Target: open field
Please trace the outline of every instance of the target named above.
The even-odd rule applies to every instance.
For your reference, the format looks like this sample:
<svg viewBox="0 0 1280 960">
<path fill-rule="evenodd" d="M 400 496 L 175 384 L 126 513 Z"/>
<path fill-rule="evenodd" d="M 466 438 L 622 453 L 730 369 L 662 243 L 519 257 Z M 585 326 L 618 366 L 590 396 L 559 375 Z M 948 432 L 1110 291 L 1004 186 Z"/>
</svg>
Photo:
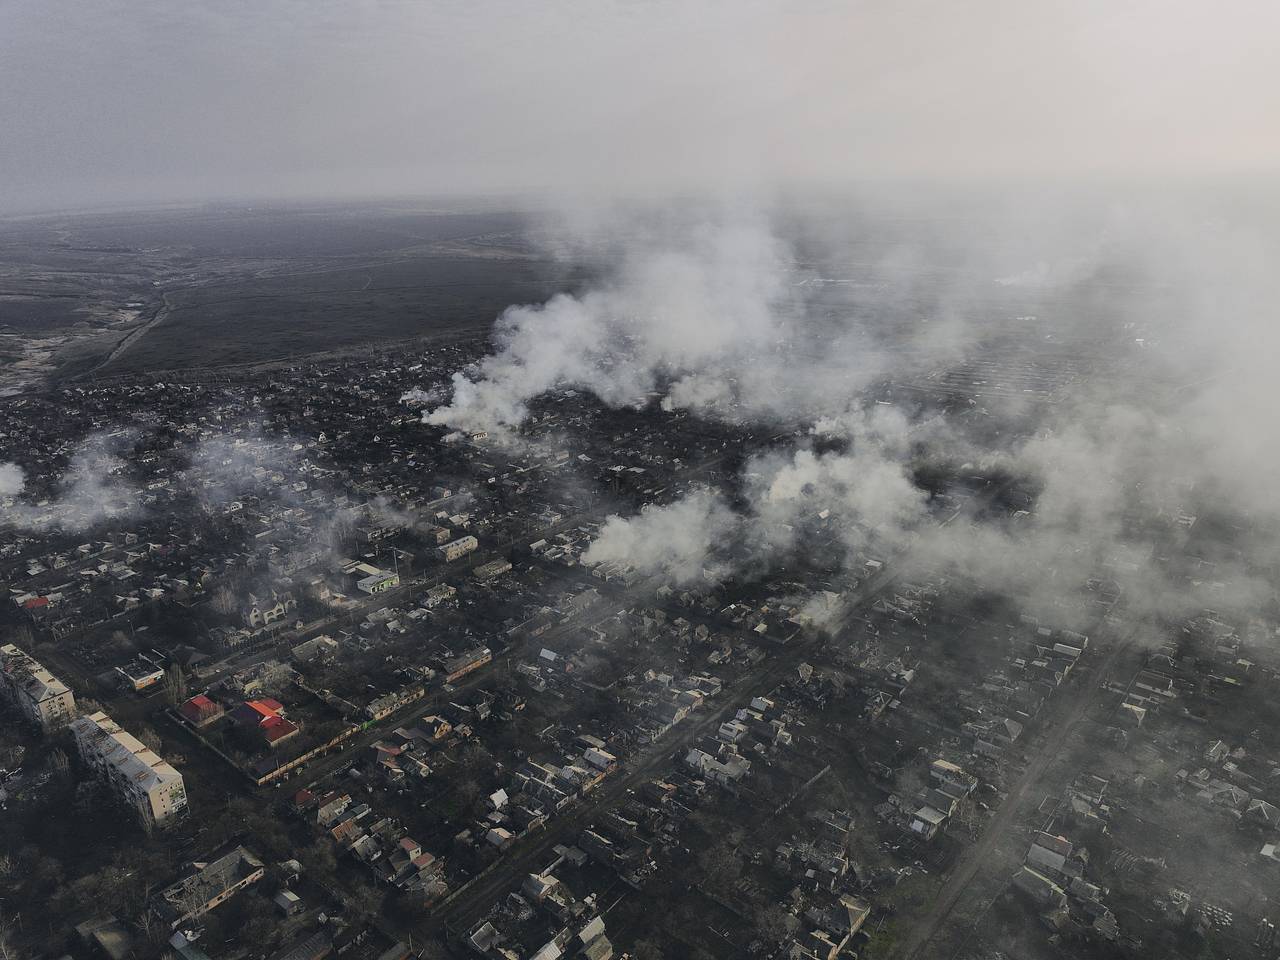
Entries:
<svg viewBox="0 0 1280 960">
<path fill-rule="evenodd" d="M 228 282 L 180 290 L 171 294 L 168 315 L 96 372 L 105 375 L 250 362 L 349 347 L 373 342 L 488 329 L 503 308 L 514 302 L 544 300 L 558 289 L 552 264 L 519 260 L 427 258 L 338 270 Z"/>
<path fill-rule="evenodd" d="M 401 205 L 393 207 L 208 207 L 58 216 L 0 221 L 0 352 L 25 360 L 6 386 L 11 393 L 45 382 L 259 362 L 429 336 L 485 332 L 509 303 L 539 301 L 581 282 L 583 276 L 542 255 L 530 237 L 529 217 L 511 211 L 435 209 Z"/>
</svg>

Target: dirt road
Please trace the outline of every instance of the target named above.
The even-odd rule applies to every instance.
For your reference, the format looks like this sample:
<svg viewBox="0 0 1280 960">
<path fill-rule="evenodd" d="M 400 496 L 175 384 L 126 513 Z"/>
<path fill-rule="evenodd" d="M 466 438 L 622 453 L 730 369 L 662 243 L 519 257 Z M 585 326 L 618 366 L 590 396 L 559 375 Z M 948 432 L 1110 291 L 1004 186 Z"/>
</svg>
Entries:
<svg viewBox="0 0 1280 960">
<path fill-rule="evenodd" d="M 1050 767 L 1060 755 L 1072 730 L 1098 702 L 1104 681 L 1122 654 L 1132 646 L 1133 638 L 1131 634 L 1116 642 L 1102 661 L 1090 669 L 1085 679 L 1085 688 L 1075 697 L 1069 689 L 1059 691 L 1051 706 L 1052 716 L 1039 737 L 1041 747 L 988 822 L 977 842 L 962 854 L 927 914 L 909 929 L 898 948 L 897 956 L 905 960 L 929 956 L 925 949 L 967 891 L 1001 839 L 1007 836 L 1023 807 L 1023 803 L 1032 787 L 1041 782 Z"/>
</svg>

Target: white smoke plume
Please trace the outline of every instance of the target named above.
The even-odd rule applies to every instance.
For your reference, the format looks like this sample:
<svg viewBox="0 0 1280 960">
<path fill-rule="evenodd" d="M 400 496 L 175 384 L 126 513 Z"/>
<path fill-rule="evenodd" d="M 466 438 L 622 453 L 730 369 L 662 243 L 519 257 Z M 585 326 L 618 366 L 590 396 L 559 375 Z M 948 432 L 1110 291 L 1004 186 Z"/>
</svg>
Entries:
<svg viewBox="0 0 1280 960">
<path fill-rule="evenodd" d="M 877 448 L 849 455 L 816 453 L 810 450 L 755 459 L 747 468 L 751 477 L 748 492 L 755 522 L 766 530 L 794 527 L 826 512 L 838 528 L 844 547 L 851 552 L 866 548 L 893 549 L 924 517 L 928 496 L 911 481 L 903 462 L 892 459 Z M 777 547 L 776 539 L 769 538 L 771 546 Z"/>
<path fill-rule="evenodd" d="M 405 392 L 400 398 L 400 402 L 408 406 L 418 408 L 437 405 L 447 397 L 447 391 L 441 388 L 437 388 L 429 390 L 415 387 Z"/>
<path fill-rule="evenodd" d="M 758 217 L 695 225 L 682 237 L 668 235 L 636 242 L 625 252 L 615 277 L 580 296 L 561 294 L 541 305 L 511 306 L 500 319 L 495 333 L 498 350 L 470 370 L 454 374 L 452 402 L 428 412 L 425 421 L 472 431 L 517 427 L 527 417 L 529 401 L 550 390 L 569 387 L 587 389 L 612 407 L 643 404 L 651 390 L 664 393 L 663 406 L 729 415 L 737 403 L 752 407 L 758 398 L 775 396 L 781 369 L 776 356 L 794 333 L 799 311 L 786 249 Z"/>
<path fill-rule="evenodd" d="M 25 486 L 25 474 L 19 466 L 12 462 L 0 463 L 0 496 L 11 496 L 21 493 Z"/>
<path fill-rule="evenodd" d="M 1268 359 L 1276 346 L 1276 325 L 1266 313 L 1280 298 L 1267 266 L 1276 245 L 1255 225 L 1206 219 L 1204 211 L 1175 202 L 1080 212 L 1047 208 L 1004 222 L 982 221 L 982 240 L 968 221 L 938 228 L 940 243 L 897 244 L 862 271 L 828 272 L 810 242 L 781 242 L 765 217 L 707 218 L 696 230 L 604 230 L 610 253 L 621 250 L 621 265 L 609 279 L 576 297 L 560 296 L 539 307 L 514 307 L 502 318 L 495 354 L 457 377 L 451 404 L 435 409 L 427 421 L 476 430 L 519 426 L 539 394 L 568 386 L 587 390 L 615 407 L 658 395 L 665 410 L 686 409 L 712 418 L 811 425 L 798 449 L 754 457 L 738 482 L 743 506 L 735 512 L 703 490 L 629 518 L 611 518 L 587 562 L 611 559 L 688 582 L 713 567 L 718 577 L 774 569 L 816 540 L 831 540 L 847 562 L 864 552 L 884 557 L 911 545 L 907 574 L 946 569 L 956 580 L 1039 607 L 1073 607 L 1087 615 L 1091 601 L 1081 593 L 1090 579 L 1114 581 L 1139 610 L 1182 609 L 1222 596 L 1246 607 L 1260 603 L 1266 591 L 1255 568 L 1278 555 L 1274 490 L 1280 483 L 1276 445 L 1261 440 L 1280 418 Z M 1027 512 L 1011 520 L 999 511 L 957 515 L 946 525 L 918 479 L 1020 476 L 1034 490 Z M 1184 513 L 1220 513 L 1216 521 L 1249 531 L 1249 538 L 1185 535 Z M 863 388 L 874 378 L 923 388 L 917 395 L 897 391 L 893 405 L 869 402 Z M 1208 572 L 1189 589 L 1179 535 Z M 919 412 L 903 396 L 950 396 L 950 409 Z M 1055 394 L 1026 389 L 1067 358 Z M 944 388 L 952 367 L 969 371 L 951 395 Z M 839 265 L 843 254 L 827 249 L 826 263 Z"/>
<path fill-rule="evenodd" d="M 669 505 L 647 506 L 631 518 L 611 516 L 582 560 L 588 564 L 610 560 L 631 565 L 647 574 L 661 574 L 680 584 L 703 578 L 717 580 L 750 568 L 770 570 L 805 548 L 817 528 L 830 523 L 837 532 L 839 547 L 847 556 L 867 548 L 889 553 L 900 547 L 927 516 L 927 496 L 909 478 L 906 462 L 894 456 L 907 432 L 905 420 L 890 412 L 849 413 L 843 423 L 857 438 L 857 449 L 848 453 L 818 453 L 808 449 L 752 457 L 742 472 L 746 509 L 734 513 L 721 497 L 699 487 Z M 881 424 L 884 434 L 871 431 L 871 423 Z"/>
<path fill-rule="evenodd" d="M 645 507 L 631 519 L 611 515 L 602 527 L 598 536 L 583 555 L 583 562 L 590 565 L 611 561 L 631 566 L 646 575 L 660 574 L 680 586 L 707 580 L 718 580 L 730 570 L 726 562 L 739 532 L 740 520 L 717 493 L 699 488 L 670 505 Z"/>
<path fill-rule="evenodd" d="M 550 222 L 542 244 L 566 263 L 603 265 L 601 278 L 577 295 L 561 293 L 542 304 L 510 306 L 496 322 L 493 354 L 452 376 L 452 400 L 425 413 L 423 422 L 470 431 L 510 431 L 526 421 L 532 399 L 568 387 L 587 391 L 611 407 L 644 406 L 656 395 L 660 408 L 737 422 L 805 422 L 842 413 L 863 388 L 888 372 L 915 369 L 956 357 L 965 345 L 965 308 L 993 285 L 990 264 L 966 273 L 918 269 L 925 247 L 951 244 L 947 226 L 930 225 L 917 237 L 893 239 L 868 260 L 851 260 L 856 251 L 829 221 L 830 214 L 792 216 L 779 200 L 750 205 L 691 201 L 685 206 L 615 209 Z M 401 398 L 412 405 L 431 402 L 432 392 L 412 388 Z M 866 215 L 844 200 L 840 209 L 854 219 Z"/>
<path fill-rule="evenodd" d="M 849 608 L 848 600 L 840 594 L 828 591 L 819 591 L 803 601 L 797 614 L 797 620 L 814 630 L 826 632 L 836 629 L 840 626 Z"/>
<path fill-rule="evenodd" d="M 121 475 L 126 465 L 117 452 L 123 443 L 118 436 L 95 435 L 81 442 L 71 457 L 67 469 L 57 482 L 55 495 L 49 500 L 34 502 L 21 501 L 0 511 L 0 526 L 29 531 L 60 530 L 70 532 L 83 531 L 105 521 L 131 516 L 139 509 L 138 492 Z"/>
</svg>

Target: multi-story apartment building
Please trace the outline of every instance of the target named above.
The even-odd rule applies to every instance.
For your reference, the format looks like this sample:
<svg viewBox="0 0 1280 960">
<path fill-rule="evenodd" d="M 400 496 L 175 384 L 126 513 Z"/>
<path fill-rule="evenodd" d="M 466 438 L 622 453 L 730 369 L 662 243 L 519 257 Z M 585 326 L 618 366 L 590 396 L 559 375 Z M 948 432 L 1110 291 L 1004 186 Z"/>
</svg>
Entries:
<svg viewBox="0 0 1280 960">
<path fill-rule="evenodd" d="M 479 545 L 476 536 L 468 535 L 452 541 L 437 548 L 437 552 L 441 558 L 447 562 L 452 562 L 477 549 Z"/>
<path fill-rule="evenodd" d="M 75 715 L 75 701 L 71 690 L 39 663 L 15 645 L 7 644 L 0 648 L 0 693 L 17 706 L 24 715 L 47 731 L 69 722 Z"/>
<path fill-rule="evenodd" d="M 182 815 L 188 807 L 183 778 L 173 767 L 131 734 L 123 730 L 102 711 L 74 720 L 72 728 L 80 755 L 89 766 L 93 767 L 122 801 L 136 812 L 144 827 L 149 830 Z"/>
</svg>

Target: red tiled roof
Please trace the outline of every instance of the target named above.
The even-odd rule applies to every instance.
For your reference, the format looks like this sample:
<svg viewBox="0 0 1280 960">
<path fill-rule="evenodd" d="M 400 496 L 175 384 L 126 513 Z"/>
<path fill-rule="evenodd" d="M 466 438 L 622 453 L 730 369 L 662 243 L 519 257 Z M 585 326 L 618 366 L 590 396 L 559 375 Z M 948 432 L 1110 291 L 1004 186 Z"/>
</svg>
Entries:
<svg viewBox="0 0 1280 960">
<path fill-rule="evenodd" d="M 278 711 L 284 708 L 279 702 L 268 698 L 245 701 L 235 709 L 233 716 L 239 722 L 247 726 L 256 726 L 261 735 L 270 743 L 274 743 L 298 731 L 298 727 L 290 721 L 279 715 Z"/>
<path fill-rule="evenodd" d="M 220 714 L 220 706 L 204 694 L 200 694 L 189 699 L 178 708 L 180 713 L 185 717 L 194 722 L 200 722 Z"/>
<path fill-rule="evenodd" d="M 283 705 L 274 699 L 268 698 L 245 701 L 245 706 L 258 713 L 264 718 L 276 717 L 283 709 Z"/>
<path fill-rule="evenodd" d="M 298 731 L 298 727 L 286 719 L 273 715 L 262 720 L 260 727 L 264 737 L 270 742 L 275 742 Z"/>
</svg>

